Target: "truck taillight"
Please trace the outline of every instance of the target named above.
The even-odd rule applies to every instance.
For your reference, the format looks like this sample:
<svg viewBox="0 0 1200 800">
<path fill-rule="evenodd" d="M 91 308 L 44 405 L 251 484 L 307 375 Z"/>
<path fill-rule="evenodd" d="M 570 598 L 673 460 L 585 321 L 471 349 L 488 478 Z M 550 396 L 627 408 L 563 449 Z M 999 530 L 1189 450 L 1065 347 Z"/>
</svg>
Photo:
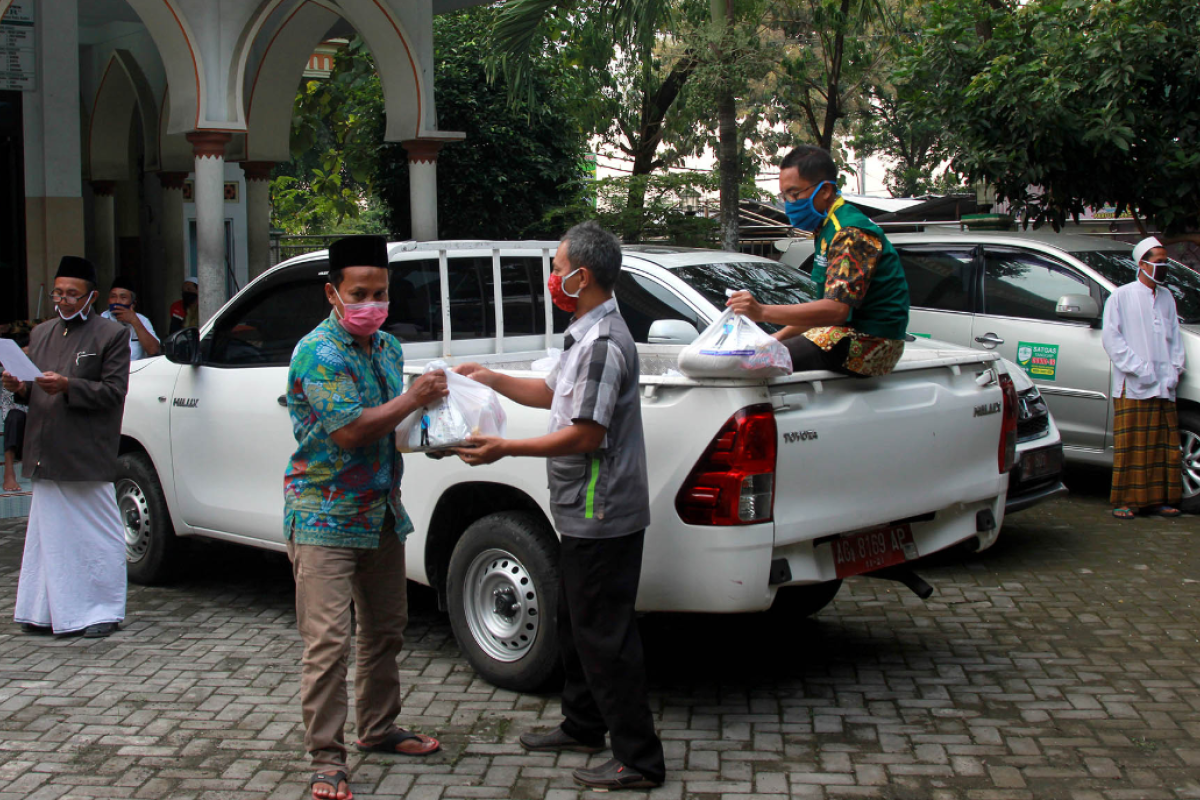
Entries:
<svg viewBox="0 0 1200 800">
<path fill-rule="evenodd" d="M 685 481 L 676 498 L 676 509 L 685 524 L 729 526 L 766 522 L 772 520 L 777 449 L 777 429 L 771 405 L 755 405 L 740 410 L 733 415 L 712 441 Z"/>
<path fill-rule="evenodd" d="M 1003 396 L 1003 418 L 998 450 L 998 467 L 1000 473 L 1007 473 L 1014 467 L 1016 459 L 1016 450 L 1018 435 L 1018 398 L 1012 378 L 1007 375 L 1001 375 L 999 381 Z"/>
</svg>

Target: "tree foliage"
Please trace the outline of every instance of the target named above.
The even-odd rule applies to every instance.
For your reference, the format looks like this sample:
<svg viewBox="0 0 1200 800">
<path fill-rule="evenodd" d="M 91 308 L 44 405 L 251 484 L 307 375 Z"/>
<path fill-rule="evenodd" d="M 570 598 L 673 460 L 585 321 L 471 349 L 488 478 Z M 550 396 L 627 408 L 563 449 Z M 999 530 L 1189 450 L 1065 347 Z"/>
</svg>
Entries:
<svg viewBox="0 0 1200 800">
<path fill-rule="evenodd" d="M 355 38 L 335 56 L 333 70 L 329 79 L 305 81 L 300 88 L 294 104 L 291 141 L 292 161 L 276 167 L 271 185 L 273 225 L 291 234 L 319 234 L 386 231 L 384 215 L 373 185 L 379 162 L 379 145 L 384 133 L 384 116 L 381 85 L 371 57 L 361 39 Z"/>
<path fill-rule="evenodd" d="M 897 78 L 926 90 L 913 99 L 913 111 L 940 125 L 951 139 L 955 168 L 973 180 L 986 181 L 1027 220 L 1056 226 L 1092 207 L 1113 203 L 1175 235 L 1200 229 L 1200 3 L 1189 0 L 933 0 L 928 27 Z"/>
<path fill-rule="evenodd" d="M 442 238 L 485 238 L 496 239 L 559 235 L 562 231 L 548 228 L 543 219 L 551 209 L 571 205 L 582 191 L 587 140 L 572 112 L 581 82 L 559 58 L 533 60 L 526 76 L 542 100 L 534 105 L 517 98 L 511 102 L 504 77 L 490 82 L 484 65 L 495 8 L 483 7 L 435 17 L 435 88 L 439 129 L 466 132 L 466 141 L 445 145 L 438 158 L 438 227 Z M 404 237 L 410 234 L 410 209 L 407 154 L 399 144 L 388 144 L 382 147 L 378 184 L 391 216 L 391 229 Z"/>
</svg>

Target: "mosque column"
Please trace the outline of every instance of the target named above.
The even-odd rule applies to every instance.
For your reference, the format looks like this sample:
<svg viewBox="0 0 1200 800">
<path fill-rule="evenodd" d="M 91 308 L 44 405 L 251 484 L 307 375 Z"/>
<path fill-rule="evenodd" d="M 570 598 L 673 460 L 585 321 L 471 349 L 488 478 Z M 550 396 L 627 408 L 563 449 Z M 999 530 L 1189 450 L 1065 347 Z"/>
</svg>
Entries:
<svg viewBox="0 0 1200 800">
<path fill-rule="evenodd" d="M 95 252 L 95 264 L 97 271 L 98 289 L 102 296 L 106 297 L 116 273 L 116 244 L 115 193 L 116 183 L 111 180 L 93 180 L 91 185 L 94 198 L 93 209 Z"/>
<path fill-rule="evenodd" d="M 401 142 L 408 154 L 412 238 L 421 241 L 438 239 L 437 206 L 437 156 L 444 142 L 431 140 L 414 139 Z"/>
<path fill-rule="evenodd" d="M 184 235 L 184 213 L 183 188 L 189 173 L 164 171 L 157 174 L 163 190 L 162 197 L 162 233 L 165 256 L 162 279 L 163 294 L 168 306 L 181 297 L 183 280 L 186 275 L 186 245 Z M 169 319 L 164 322 L 169 325 Z"/>
<path fill-rule="evenodd" d="M 224 218 L 224 149 L 232 138 L 231 133 L 216 131 L 199 131 L 186 134 L 186 138 L 193 145 L 194 161 L 194 200 L 196 208 L 197 243 L 197 276 L 199 284 L 199 320 L 202 326 L 216 313 L 228 298 L 226 287 L 226 248 Z"/>
<path fill-rule="evenodd" d="M 242 161 L 241 165 L 246 178 L 249 276 L 251 281 L 271 267 L 270 238 L 271 207 L 270 202 L 270 178 L 275 162 L 265 161 Z"/>
</svg>

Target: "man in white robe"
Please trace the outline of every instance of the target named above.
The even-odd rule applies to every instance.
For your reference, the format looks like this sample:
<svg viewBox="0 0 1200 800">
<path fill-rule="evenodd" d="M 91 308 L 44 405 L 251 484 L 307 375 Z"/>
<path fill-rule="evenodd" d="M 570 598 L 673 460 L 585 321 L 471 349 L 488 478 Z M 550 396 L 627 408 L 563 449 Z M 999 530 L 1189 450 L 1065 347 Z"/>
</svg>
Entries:
<svg viewBox="0 0 1200 800">
<path fill-rule="evenodd" d="M 1179 516 L 1182 479 L 1175 391 L 1185 366 L 1184 346 L 1174 297 L 1164 285 L 1170 265 L 1166 249 L 1152 236 L 1136 245 L 1133 255 L 1138 266 L 1137 279 L 1116 289 L 1105 303 L 1102 342 L 1113 364 L 1111 389 L 1114 402 L 1114 463 L 1111 499 L 1114 517 L 1130 520 L 1140 512 L 1171 517 Z"/>
<path fill-rule="evenodd" d="M 113 482 L 116 475 L 120 430 L 130 364 L 129 334 L 122 324 L 101 318 L 92 308 L 96 298 L 96 269 L 85 259 L 67 256 L 61 262 L 51 296 L 59 316 L 36 327 L 31 335 L 29 357 L 44 374 L 31 382 L 19 381 L 5 370 L 2 385 L 29 408 L 24 444 L 23 475 L 33 481 L 33 494 L 14 617 L 26 633 L 82 634 L 91 638 L 109 636 L 125 617 L 126 581 L 124 528 L 115 500 Z"/>
</svg>

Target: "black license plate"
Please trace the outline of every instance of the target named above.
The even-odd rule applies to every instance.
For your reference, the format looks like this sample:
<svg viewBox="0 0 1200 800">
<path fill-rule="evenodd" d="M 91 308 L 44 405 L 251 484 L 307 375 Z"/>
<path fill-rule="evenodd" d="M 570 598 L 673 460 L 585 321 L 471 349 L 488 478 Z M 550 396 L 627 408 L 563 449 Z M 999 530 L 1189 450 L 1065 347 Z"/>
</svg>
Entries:
<svg viewBox="0 0 1200 800">
<path fill-rule="evenodd" d="M 1063 465 L 1063 456 L 1061 447 L 1050 447 L 1028 452 L 1021 457 L 1021 480 L 1025 482 L 1061 473 Z"/>
</svg>

